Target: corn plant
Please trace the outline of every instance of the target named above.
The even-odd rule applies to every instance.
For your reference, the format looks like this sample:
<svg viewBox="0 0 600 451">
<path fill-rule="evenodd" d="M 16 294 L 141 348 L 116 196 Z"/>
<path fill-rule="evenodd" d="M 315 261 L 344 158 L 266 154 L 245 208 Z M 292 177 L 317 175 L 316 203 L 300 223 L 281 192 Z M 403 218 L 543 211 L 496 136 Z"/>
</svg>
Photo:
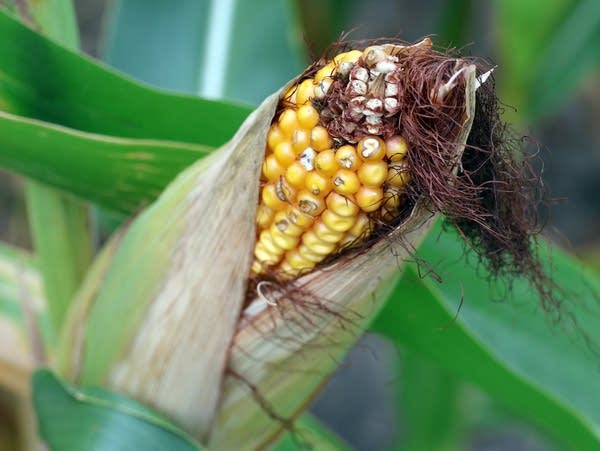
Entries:
<svg viewBox="0 0 600 451">
<path fill-rule="evenodd" d="M 533 236 L 535 191 L 523 157 L 504 147 L 491 72 L 477 61 L 433 50 L 429 38 L 411 45 L 394 42 L 339 43 L 307 69 L 295 12 L 287 2 L 243 2 L 224 13 L 216 3 L 184 2 L 188 11 L 214 18 L 206 26 L 203 49 L 193 48 L 193 69 L 168 80 L 160 70 L 137 75 L 170 88 L 194 84 L 202 96 L 177 94 L 150 87 L 81 54 L 71 1 L 5 2 L 0 15 L 0 166 L 24 177 L 35 255 L 3 244 L 0 248 L 0 384 L 18 400 L 23 447 L 34 447 L 37 437 L 56 450 L 105 449 L 347 449 L 347 445 L 304 411 L 363 332 L 378 333 L 412 353 L 424 354 L 454 374 L 475 384 L 573 449 L 600 449 L 597 366 L 599 280 L 568 254 Z M 108 61 L 136 75 L 135 61 L 119 45 L 120 33 L 136 32 L 119 24 L 128 14 L 162 7 L 123 1 L 117 11 L 109 41 Z M 446 437 L 415 437 L 406 449 L 438 449 Z M 117 224 L 100 246 L 95 238 L 100 216 Z M 270 41 L 277 42 L 263 61 L 257 61 L 251 49 Z M 500 179 L 499 197 L 484 203 L 486 188 Z M 473 153 L 490 145 L 509 150 L 477 158 Z M 494 180 L 472 176 L 491 161 Z M 432 389 L 418 380 L 407 389 L 416 394 Z M 227 49 L 233 48 L 229 70 L 218 65 Z M 399 97 L 400 71 L 410 74 Z M 399 99 L 421 108 L 411 114 Z M 265 19 L 261 35 L 253 26 Z M 32 397 L 36 421 L 27 406 Z"/>
</svg>

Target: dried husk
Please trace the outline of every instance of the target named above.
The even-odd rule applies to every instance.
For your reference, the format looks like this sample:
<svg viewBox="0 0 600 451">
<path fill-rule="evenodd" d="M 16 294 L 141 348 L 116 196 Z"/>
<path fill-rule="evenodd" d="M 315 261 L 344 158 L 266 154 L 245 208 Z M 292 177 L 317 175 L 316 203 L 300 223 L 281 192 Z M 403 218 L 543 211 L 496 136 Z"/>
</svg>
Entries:
<svg viewBox="0 0 600 451">
<path fill-rule="evenodd" d="M 255 242 L 255 216 L 258 203 L 259 181 L 267 132 L 279 101 L 280 91 L 268 98 L 245 122 L 234 138 L 217 152 L 187 169 L 167 188 L 161 197 L 129 225 L 85 282 L 62 341 L 72 359 L 62 374 L 81 384 L 103 384 L 163 412 L 212 449 L 261 449 L 277 436 L 303 410 L 379 310 L 400 273 L 404 261 L 418 245 L 435 218 L 426 205 L 417 204 L 409 218 L 384 239 L 354 255 L 348 255 L 295 281 L 289 291 L 298 302 L 281 299 L 277 307 L 239 324 Z M 469 66 L 462 74 L 467 79 L 465 120 L 455 153 L 460 156 L 471 126 L 475 105 L 475 66 Z"/>
</svg>

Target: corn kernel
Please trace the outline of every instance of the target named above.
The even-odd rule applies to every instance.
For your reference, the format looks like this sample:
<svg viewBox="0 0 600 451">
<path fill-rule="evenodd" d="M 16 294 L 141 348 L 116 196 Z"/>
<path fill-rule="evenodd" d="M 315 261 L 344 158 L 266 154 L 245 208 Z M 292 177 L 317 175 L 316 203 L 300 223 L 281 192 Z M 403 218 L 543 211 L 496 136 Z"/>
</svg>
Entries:
<svg viewBox="0 0 600 451">
<path fill-rule="evenodd" d="M 265 251 L 270 254 L 274 257 L 278 257 L 282 255 L 284 251 L 277 245 L 275 243 L 268 229 L 261 231 L 259 237 L 259 241 L 260 245 L 264 247 Z"/>
<path fill-rule="evenodd" d="M 303 105 L 309 102 L 314 96 L 314 87 L 312 79 L 306 79 L 299 84 L 296 91 L 296 101 L 297 105 Z"/>
<path fill-rule="evenodd" d="M 295 200 L 295 196 L 297 191 L 288 183 L 284 177 L 280 177 L 280 178 L 275 184 L 275 193 L 278 198 L 282 201 L 286 203 L 290 203 Z"/>
<path fill-rule="evenodd" d="M 317 126 L 320 117 L 318 112 L 311 104 L 307 104 L 302 106 L 298 109 L 297 114 L 298 121 L 301 127 L 305 129 L 309 130 Z"/>
<path fill-rule="evenodd" d="M 357 192 L 355 196 L 357 204 L 363 211 L 368 212 L 372 212 L 377 210 L 381 205 L 383 198 L 383 192 L 382 188 L 378 187 L 364 186 L 363 184 Z"/>
<path fill-rule="evenodd" d="M 257 211 L 256 223 L 259 229 L 263 229 L 269 226 L 273 220 L 275 215 L 273 210 L 262 203 L 258 208 Z"/>
<path fill-rule="evenodd" d="M 275 147 L 273 153 L 275 157 L 281 166 L 285 168 L 292 164 L 296 159 L 296 155 L 292 147 L 292 144 L 288 141 L 282 141 Z"/>
<path fill-rule="evenodd" d="M 286 253 L 285 257 L 285 261 L 289 266 L 291 270 L 301 270 L 310 269 L 314 267 L 315 263 L 302 257 L 298 251 L 299 250 L 291 250 Z M 283 262 L 281 268 L 285 269 Z"/>
<path fill-rule="evenodd" d="M 273 242 L 279 247 L 284 250 L 288 250 L 292 249 L 296 247 L 298 243 L 300 238 L 297 236 L 291 236 L 286 234 L 279 229 L 275 223 L 269 229 Z"/>
<path fill-rule="evenodd" d="M 329 209 L 340 216 L 353 216 L 357 215 L 359 211 L 359 207 L 351 200 L 346 197 L 335 192 L 331 192 L 326 199 L 326 204 Z"/>
<path fill-rule="evenodd" d="M 337 149 L 335 153 L 335 158 L 337 163 L 342 167 L 346 169 L 351 169 L 355 170 L 361 165 L 361 161 L 359 158 L 355 147 L 351 145 L 344 145 Z"/>
<path fill-rule="evenodd" d="M 298 209 L 302 212 L 310 215 L 315 217 L 322 213 L 325 208 L 325 204 L 322 198 L 318 197 L 306 190 L 303 190 L 298 193 L 297 200 Z"/>
<path fill-rule="evenodd" d="M 255 247 L 254 254 L 258 261 L 268 266 L 276 264 L 280 260 L 280 256 L 276 256 L 267 251 L 267 250 L 259 241 Z"/>
<path fill-rule="evenodd" d="M 305 188 L 313 194 L 320 197 L 324 197 L 330 192 L 332 188 L 332 184 L 330 178 L 324 176 L 316 171 L 311 171 L 306 175 L 305 184 Z"/>
<path fill-rule="evenodd" d="M 262 172 L 266 179 L 271 182 L 276 182 L 284 173 L 284 168 L 276 159 L 275 155 L 271 154 L 265 158 L 262 168 Z"/>
<path fill-rule="evenodd" d="M 318 70 L 314 77 L 314 84 L 317 85 L 325 78 L 328 77 L 332 77 L 335 72 L 335 63 L 331 62 L 329 63 Z"/>
<path fill-rule="evenodd" d="M 319 220 L 313 226 L 312 230 L 319 239 L 326 242 L 331 243 L 337 243 L 344 237 L 344 232 L 338 232 L 331 229 L 321 221 Z"/>
<path fill-rule="evenodd" d="M 296 154 L 299 154 L 305 150 L 306 148 L 310 146 L 311 142 L 311 136 L 309 131 L 302 129 L 298 129 L 293 132 L 291 141 L 293 149 Z"/>
<path fill-rule="evenodd" d="M 274 123 L 270 128 L 267 137 L 267 142 L 269 149 L 275 149 L 276 145 L 285 139 L 285 136 L 281 129 Z"/>
<path fill-rule="evenodd" d="M 364 160 L 381 160 L 386 154 L 386 150 L 384 141 L 380 138 L 376 136 L 367 136 L 359 141 L 357 147 L 357 151 L 360 157 Z"/>
<path fill-rule="evenodd" d="M 278 230 L 283 233 L 289 236 L 300 236 L 304 232 L 304 228 L 301 227 L 293 223 L 288 217 L 286 211 L 281 211 L 274 215 L 273 223 Z"/>
<path fill-rule="evenodd" d="M 335 249 L 336 245 L 335 243 L 329 243 L 322 240 L 318 238 L 314 231 L 307 231 L 302 237 L 302 243 L 306 246 L 312 251 L 318 254 L 321 254 L 325 256 L 329 254 Z"/>
<path fill-rule="evenodd" d="M 363 213 L 358 215 L 355 223 L 351 229 L 347 233 L 355 237 L 360 237 L 368 231 L 371 225 L 371 221 L 367 215 Z"/>
<path fill-rule="evenodd" d="M 303 244 L 298 247 L 298 252 L 300 256 L 314 263 L 318 263 L 322 261 L 325 257 L 324 255 L 316 253 L 308 248 L 306 245 Z"/>
<path fill-rule="evenodd" d="M 411 178 L 406 162 L 402 161 L 390 164 L 387 176 L 386 181 L 389 186 L 396 187 L 403 187 L 410 182 Z"/>
<path fill-rule="evenodd" d="M 279 210 L 285 207 L 286 203 L 280 199 L 277 194 L 276 189 L 274 184 L 269 183 L 263 187 L 262 194 L 262 200 L 265 205 L 275 211 Z"/>
<path fill-rule="evenodd" d="M 330 177 L 334 175 L 339 168 L 339 166 L 335 158 L 335 154 L 332 149 L 328 149 L 318 153 L 315 158 L 315 166 L 318 172 L 325 176 Z"/>
<path fill-rule="evenodd" d="M 306 229 L 313 223 L 314 217 L 306 213 L 301 211 L 298 207 L 290 207 L 286 210 L 288 219 L 294 224 L 301 228 Z"/>
<path fill-rule="evenodd" d="M 360 183 L 358 177 L 355 172 L 347 169 L 339 169 L 335 174 L 333 178 L 333 189 L 337 192 L 341 194 L 353 194 L 357 192 L 360 187 Z"/>
<path fill-rule="evenodd" d="M 403 191 L 396 188 L 389 188 L 384 192 L 382 206 L 389 210 L 393 211 L 399 207 L 402 201 L 402 197 Z"/>
<path fill-rule="evenodd" d="M 386 140 L 386 155 L 391 162 L 395 162 L 400 161 L 404 159 L 408 151 L 408 144 L 402 136 L 396 135 Z"/>
<path fill-rule="evenodd" d="M 376 187 L 382 185 L 388 174 L 388 167 L 387 163 L 381 160 L 369 160 L 364 162 L 358 170 L 357 174 L 359 179 L 364 185 Z"/>
<path fill-rule="evenodd" d="M 336 214 L 331 210 L 327 209 L 322 213 L 321 219 L 325 225 L 329 228 L 334 231 L 340 232 L 344 232 L 350 229 L 354 224 L 356 220 L 356 217 L 346 217 L 340 216 Z"/>
<path fill-rule="evenodd" d="M 287 169 L 285 174 L 285 178 L 289 184 L 293 187 L 298 188 L 303 188 L 305 184 L 305 180 L 307 172 L 303 165 L 299 161 L 294 161 Z"/>
<path fill-rule="evenodd" d="M 300 127 L 298 122 L 296 113 L 293 109 L 287 108 L 281 114 L 279 118 L 279 127 L 284 135 L 288 137 L 291 137 L 294 131 Z"/>
<path fill-rule="evenodd" d="M 342 62 L 347 62 L 356 63 L 362 54 L 363 52 L 359 50 L 352 50 L 347 52 L 341 53 L 339 54 L 334 57 L 334 62 L 337 64 L 344 63 Z"/>
<path fill-rule="evenodd" d="M 311 130 L 311 147 L 317 151 L 323 151 L 329 149 L 333 146 L 333 141 L 328 132 L 326 128 L 318 125 Z"/>
</svg>

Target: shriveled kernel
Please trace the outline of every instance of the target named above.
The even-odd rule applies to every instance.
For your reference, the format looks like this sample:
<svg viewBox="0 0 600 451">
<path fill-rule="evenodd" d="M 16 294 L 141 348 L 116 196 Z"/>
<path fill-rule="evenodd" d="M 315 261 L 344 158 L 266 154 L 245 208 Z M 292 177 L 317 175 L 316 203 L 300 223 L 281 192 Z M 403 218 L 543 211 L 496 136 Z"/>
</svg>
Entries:
<svg viewBox="0 0 600 451">
<path fill-rule="evenodd" d="M 388 159 L 392 162 L 396 162 L 402 160 L 406 155 L 408 151 L 408 144 L 402 136 L 396 135 L 386 140 L 386 155 Z"/>
<path fill-rule="evenodd" d="M 279 127 L 285 136 L 291 137 L 295 130 L 300 128 L 296 113 L 293 109 L 287 107 L 281 114 L 279 118 Z"/>
<path fill-rule="evenodd" d="M 358 177 L 362 184 L 375 187 L 380 186 L 385 181 L 388 174 L 388 167 L 387 163 L 381 160 L 366 160 L 357 171 Z"/>
<path fill-rule="evenodd" d="M 338 148 L 335 153 L 335 158 L 337 163 L 342 167 L 346 169 L 352 169 L 356 170 L 360 166 L 361 162 L 359 158 L 355 147 L 351 145 L 345 145 Z"/>
<path fill-rule="evenodd" d="M 262 168 L 262 172 L 266 179 L 271 182 L 275 182 L 285 173 L 285 169 L 277 160 L 274 154 L 271 154 L 265 158 Z"/>
<path fill-rule="evenodd" d="M 323 175 L 316 171 L 311 171 L 306 175 L 305 184 L 306 189 L 316 196 L 324 197 L 331 191 L 332 187 L 331 179 Z"/>
<path fill-rule="evenodd" d="M 364 160 L 381 160 L 386 154 L 386 150 L 384 141 L 380 138 L 376 136 L 367 136 L 359 141 L 357 148 L 358 153 L 360 157 Z"/>
<path fill-rule="evenodd" d="M 305 229 L 309 227 L 314 222 L 314 217 L 300 210 L 296 207 L 290 207 L 286 210 L 287 216 L 291 223 L 296 225 L 301 228 Z"/>
<path fill-rule="evenodd" d="M 359 208 L 353 201 L 342 195 L 335 192 L 333 192 L 328 195 L 326 199 L 326 203 L 327 207 L 335 213 L 341 216 L 354 216 L 359 213 Z"/>
<path fill-rule="evenodd" d="M 353 226 L 356 221 L 356 217 L 353 216 L 349 217 L 340 216 L 336 214 L 331 210 L 327 209 L 323 213 L 321 217 L 322 222 L 330 229 L 337 232 L 345 232 Z"/>
<path fill-rule="evenodd" d="M 303 167 L 308 171 L 314 171 L 314 161 L 316 156 L 316 152 L 313 148 L 308 147 L 298 156 L 298 160 Z"/>
<path fill-rule="evenodd" d="M 317 263 L 321 262 L 325 257 L 325 255 L 320 254 L 316 253 L 306 246 L 306 245 L 303 244 L 298 247 L 298 252 L 300 256 L 312 262 Z"/>
<path fill-rule="evenodd" d="M 256 223 L 259 228 L 263 229 L 269 226 L 273 220 L 275 214 L 273 210 L 262 203 L 258 208 L 257 211 Z"/>
<path fill-rule="evenodd" d="M 346 169 L 339 169 L 335 174 L 332 179 L 333 185 L 333 189 L 337 192 L 341 194 L 353 194 L 357 192 L 360 186 L 360 182 L 356 173 L 350 170 Z"/>
<path fill-rule="evenodd" d="M 333 141 L 328 132 L 326 128 L 318 125 L 312 129 L 311 134 L 311 147 L 318 151 L 323 151 L 329 149 L 333 146 Z"/>
<path fill-rule="evenodd" d="M 363 185 L 357 192 L 355 196 L 356 201 L 358 205 L 363 211 L 368 212 L 372 212 L 377 210 L 381 205 L 383 198 L 383 192 L 382 188 L 378 187 L 372 187 Z"/>
<path fill-rule="evenodd" d="M 275 148 L 273 152 L 274 156 L 282 167 L 286 167 L 296 160 L 296 154 L 290 142 L 286 140 L 279 143 Z"/>
<path fill-rule="evenodd" d="M 295 200 L 296 189 L 289 184 L 284 177 L 280 177 L 280 178 L 275 184 L 275 193 L 278 198 L 285 203 L 289 203 Z"/>
<path fill-rule="evenodd" d="M 355 223 L 351 229 L 347 233 L 355 237 L 360 237 L 367 233 L 371 225 L 371 221 L 366 214 L 362 213 L 358 215 Z"/>
<path fill-rule="evenodd" d="M 316 235 L 314 231 L 309 231 L 302 235 L 302 243 L 308 247 L 312 251 L 318 254 L 327 255 L 331 253 L 335 249 L 336 245 L 322 240 Z"/>
<path fill-rule="evenodd" d="M 319 119 L 319 114 L 317 110 L 311 104 L 307 104 L 302 106 L 298 109 L 297 114 L 298 121 L 301 127 L 305 129 L 311 129 L 315 127 L 318 123 Z"/>
<path fill-rule="evenodd" d="M 267 229 L 260 232 L 259 240 L 262 246 L 264 246 L 265 250 L 274 256 L 280 256 L 285 252 L 282 248 L 276 245 L 269 230 Z"/>
<path fill-rule="evenodd" d="M 269 230 L 273 241 L 277 246 L 284 250 L 288 250 L 292 249 L 296 247 L 298 243 L 300 238 L 297 236 L 291 236 L 281 232 L 274 223 Z"/>
<path fill-rule="evenodd" d="M 276 192 L 275 184 L 269 183 L 263 187 L 262 194 L 262 200 L 265 205 L 275 211 L 279 210 L 285 207 L 286 203 L 279 198 Z"/>
<path fill-rule="evenodd" d="M 332 149 L 328 149 L 323 151 L 319 152 L 315 158 L 315 166 L 318 172 L 325 176 L 330 177 L 334 175 L 339 168 L 339 166 L 336 160 L 334 151 Z"/>
<path fill-rule="evenodd" d="M 313 225 L 312 230 L 320 240 L 330 243 L 338 243 L 342 238 L 345 232 L 338 232 L 331 229 L 320 220 Z"/>
<path fill-rule="evenodd" d="M 273 224 L 283 233 L 290 236 L 300 236 L 304 232 L 304 228 L 297 225 L 292 222 L 288 216 L 286 211 L 281 211 L 274 214 Z"/>
<path fill-rule="evenodd" d="M 293 149 L 296 154 L 303 152 L 306 148 L 310 146 L 311 136 L 310 132 L 306 130 L 302 129 L 298 129 L 293 132 L 291 139 L 291 144 Z"/>
<path fill-rule="evenodd" d="M 310 99 L 314 97 L 314 85 L 312 79 L 306 79 L 299 84 L 296 91 L 296 101 L 297 105 L 303 105 L 310 101 Z"/>
<path fill-rule="evenodd" d="M 289 263 L 290 269 L 297 270 L 311 269 L 316 263 L 302 257 L 298 251 L 294 249 L 289 251 L 285 255 L 285 262 Z M 284 269 L 284 265 L 282 263 L 282 269 Z"/>
<path fill-rule="evenodd" d="M 298 189 L 304 187 L 307 171 L 303 165 L 298 161 L 294 161 L 287 169 L 285 174 L 285 178 L 290 185 Z"/>
<path fill-rule="evenodd" d="M 275 124 L 271 126 L 271 127 L 268 133 L 267 140 L 267 144 L 270 149 L 274 149 L 277 145 L 285 139 L 285 136 L 281 129 Z"/>
<path fill-rule="evenodd" d="M 401 162 L 396 162 L 389 165 L 388 174 L 386 179 L 386 183 L 390 186 L 395 187 L 402 187 L 409 183 L 411 179 L 408 164 L 403 161 L 399 161 Z"/>
<path fill-rule="evenodd" d="M 327 77 L 322 80 L 319 83 L 315 88 L 314 94 L 316 99 L 321 99 L 325 97 L 330 88 L 333 83 L 333 79 L 331 77 Z"/>
<path fill-rule="evenodd" d="M 314 77 L 314 84 L 317 85 L 321 82 L 324 78 L 333 76 L 335 72 L 335 63 L 331 62 L 329 63 L 318 70 Z"/>
<path fill-rule="evenodd" d="M 322 213 L 325 208 L 325 203 L 323 199 L 313 194 L 306 190 L 303 190 L 298 193 L 297 198 L 297 203 L 298 209 L 302 212 L 310 215 L 314 217 Z"/>
</svg>

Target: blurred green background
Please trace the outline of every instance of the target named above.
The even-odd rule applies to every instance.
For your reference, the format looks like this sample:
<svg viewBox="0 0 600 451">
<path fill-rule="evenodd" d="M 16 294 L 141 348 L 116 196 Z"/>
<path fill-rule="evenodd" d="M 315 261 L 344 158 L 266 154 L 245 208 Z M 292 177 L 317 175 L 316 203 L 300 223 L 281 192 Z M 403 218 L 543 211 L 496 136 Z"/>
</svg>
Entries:
<svg viewBox="0 0 600 451">
<path fill-rule="evenodd" d="M 255 104 L 294 75 L 344 32 L 351 31 L 350 39 L 390 36 L 413 42 L 429 34 L 440 47 L 459 47 L 463 54 L 482 56 L 498 66 L 495 73 L 507 117 L 521 133 L 532 136 L 532 150 L 542 153 L 544 179 L 554 203 L 545 231 L 556 243 L 600 268 L 600 65 L 600 2 L 596 0 L 548 0 L 479 2 L 474 0 L 357 0 L 239 1 L 230 37 L 217 34 L 213 38 L 220 46 L 213 54 L 206 51 L 202 36 L 212 11 L 207 3 L 193 0 L 125 0 L 121 1 L 75 0 L 84 51 L 148 83 L 178 91 L 194 92 L 213 97 L 223 96 Z M 313 405 L 312 411 L 357 450 L 383 450 L 397 442 L 406 450 L 556 450 L 563 449 L 549 437 L 471 385 L 453 377 L 422 356 L 400 352 L 384 340 L 373 336 L 362 339 Z M 0 181 L 0 239 L 27 247 L 31 247 L 20 180 L 2 171 Z M 227 78 L 216 82 L 196 68 L 212 64 L 227 64 Z M 288 55 L 272 40 L 287 40 L 298 51 Z M 254 43 L 235 38 L 250 32 L 256 36 Z M 271 3 L 276 14 L 265 14 L 264 3 Z M 283 9 L 290 22 L 277 21 Z"/>
</svg>

